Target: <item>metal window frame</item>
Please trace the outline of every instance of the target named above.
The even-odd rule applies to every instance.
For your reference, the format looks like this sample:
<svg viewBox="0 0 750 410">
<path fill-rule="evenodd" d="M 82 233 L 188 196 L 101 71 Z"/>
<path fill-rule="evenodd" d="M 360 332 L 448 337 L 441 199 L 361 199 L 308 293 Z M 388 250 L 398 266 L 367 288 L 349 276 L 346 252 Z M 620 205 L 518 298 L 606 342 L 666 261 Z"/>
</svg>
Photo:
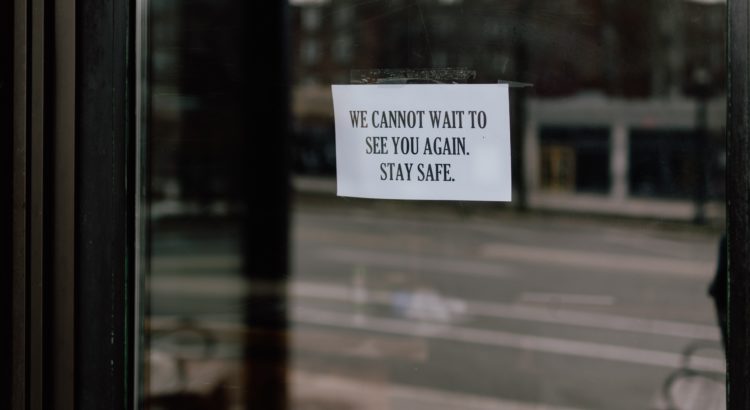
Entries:
<svg viewBox="0 0 750 410">
<path fill-rule="evenodd" d="M 74 92 L 75 20 L 72 13 L 73 0 L 13 0 L 2 5 L 3 30 L 1 82 L 11 85 L 3 88 L 1 95 L 4 163 L 7 167 L 2 186 L 4 223 L 1 230 L 11 243 L 2 260 L 6 275 L 5 322 L 12 335 L 2 347 L 8 365 L 2 379 L 9 378 L 3 386 L 2 407 L 12 409 L 73 408 L 74 341 L 73 337 L 74 265 L 74 212 Z"/>
</svg>

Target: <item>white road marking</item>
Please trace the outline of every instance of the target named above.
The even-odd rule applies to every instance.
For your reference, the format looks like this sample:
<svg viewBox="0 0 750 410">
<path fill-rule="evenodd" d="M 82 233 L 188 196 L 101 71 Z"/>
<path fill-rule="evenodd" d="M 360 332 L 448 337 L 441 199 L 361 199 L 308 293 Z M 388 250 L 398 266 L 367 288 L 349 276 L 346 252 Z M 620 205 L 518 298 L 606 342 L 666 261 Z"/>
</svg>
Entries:
<svg viewBox="0 0 750 410">
<path fill-rule="evenodd" d="M 717 326 L 666 320 L 660 320 L 546 307 L 465 300 L 458 300 L 465 305 L 465 314 L 496 318 L 576 326 L 598 329 L 639 333 L 712 341 L 718 341 L 720 336 Z M 150 282 L 151 298 L 159 298 L 166 296 L 203 296 L 229 298 L 239 298 L 248 295 L 249 288 L 241 277 L 191 277 L 156 275 Z M 293 303 L 300 303 L 299 298 L 313 298 L 343 302 L 354 303 L 356 298 L 355 290 L 351 287 L 308 281 L 293 281 L 290 286 Z M 390 292 L 366 289 L 366 298 L 369 303 L 392 304 L 394 294 Z M 457 300 L 452 298 L 445 298 L 449 300 Z"/>
<path fill-rule="evenodd" d="M 459 342 L 509 348 L 593 359 L 606 360 L 640 365 L 670 368 L 678 368 L 682 362 L 682 355 L 674 353 L 606 344 L 520 334 L 509 332 L 465 327 L 368 316 L 361 320 L 355 320 L 355 315 L 311 308 L 293 309 L 292 317 L 296 321 L 309 324 L 330 326 L 400 335 L 407 335 L 445 341 Z M 703 357 L 693 357 L 691 369 L 723 373 L 725 369 L 725 363 L 721 360 Z"/>
<path fill-rule="evenodd" d="M 454 410 L 458 409 L 465 410 L 575 410 L 575 408 L 513 400 L 419 387 L 415 387 L 384 382 L 357 380 L 349 376 L 348 377 L 293 369 L 290 380 L 290 390 L 294 403 L 309 404 L 319 400 L 325 403 L 333 401 L 344 404 L 346 408 L 365 410 Z"/>
<path fill-rule="evenodd" d="M 523 246 L 506 243 L 495 243 L 482 246 L 479 253 L 484 257 L 504 261 L 511 261 L 558 266 L 562 265 L 587 269 L 604 273 L 619 272 L 651 274 L 660 274 L 700 278 L 708 280 L 713 273 L 715 267 L 711 263 L 638 255 L 632 255 L 543 247 Z"/>
<path fill-rule="evenodd" d="M 587 305 L 610 306 L 614 304 L 615 300 L 612 295 L 597 295 L 579 294 L 557 293 L 529 292 L 523 292 L 519 298 L 519 302 L 534 303 L 549 303 L 568 304 Z"/>
<path fill-rule="evenodd" d="M 465 306 L 465 313 L 469 315 L 478 315 L 490 317 L 586 327 L 600 329 L 640 333 L 713 341 L 719 341 L 719 333 L 717 326 L 665 320 L 648 319 L 601 313 L 590 312 L 515 304 L 461 300 Z M 352 288 L 327 284 L 297 281 L 292 284 L 292 294 L 301 297 L 313 297 L 331 300 L 346 301 L 352 301 Z M 393 294 L 389 292 L 368 290 L 368 301 L 384 304 L 390 304 L 393 299 Z"/>
<path fill-rule="evenodd" d="M 429 271 L 480 276 L 505 277 L 511 276 L 504 265 L 491 262 L 480 262 L 469 260 L 428 255 L 418 255 L 403 253 L 386 252 L 337 248 L 330 248 L 321 251 L 315 255 L 326 260 L 361 265 L 368 265 L 395 269 Z"/>
<path fill-rule="evenodd" d="M 522 402 L 513 400 L 491 398 L 474 395 L 454 393 L 430 389 L 401 386 L 390 387 L 393 406 L 393 410 L 453 410 L 457 409 L 468 410 L 574 410 L 573 408 L 539 403 Z"/>
<path fill-rule="evenodd" d="M 520 262 L 538 265 L 566 266 L 604 273 L 657 274 L 697 278 L 708 280 L 715 270 L 714 263 L 683 260 L 679 259 L 616 253 L 606 253 L 503 243 L 491 243 L 480 247 L 479 254 L 485 260 L 465 259 L 435 255 L 418 255 L 407 253 L 387 252 L 348 248 L 328 248 L 316 253 L 316 257 L 338 262 L 398 269 L 415 269 L 447 273 L 497 277 L 509 277 L 514 275 L 506 262 Z M 185 269 L 205 269 L 240 270 L 241 260 L 238 254 L 200 255 L 158 256 L 153 258 L 151 270 L 155 272 Z"/>
<path fill-rule="evenodd" d="M 502 318 L 542 322 L 565 325 L 570 325 L 600 329 L 631 332 L 712 341 L 720 341 L 719 331 L 717 326 L 665 320 L 648 319 L 609 314 L 588 312 L 547 307 L 529 306 L 518 304 L 505 304 L 478 302 L 467 302 L 467 312 L 479 315 Z"/>
</svg>

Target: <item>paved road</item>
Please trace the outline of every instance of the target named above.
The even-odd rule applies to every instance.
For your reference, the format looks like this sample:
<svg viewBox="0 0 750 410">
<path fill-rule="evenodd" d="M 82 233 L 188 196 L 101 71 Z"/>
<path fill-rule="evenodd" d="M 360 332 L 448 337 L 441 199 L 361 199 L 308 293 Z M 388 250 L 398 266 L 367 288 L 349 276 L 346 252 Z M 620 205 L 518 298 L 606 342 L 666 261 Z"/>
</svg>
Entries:
<svg viewBox="0 0 750 410">
<path fill-rule="evenodd" d="M 718 333 L 711 304 L 704 291 L 714 268 L 717 237 L 709 234 L 677 229 L 664 230 L 645 223 L 609 223 L 569 218 L 500 214 L 494 217 L 450 213 L 378 212 L 373 210 L 298 206 L 293 215 L 293 276 L 289 286 L 293 357 L 292 390 L 301 403 L 323 403 L 317 408 L 470 409 L 652 409 L 663 380 L 680 365 L 682 349 L 694 341 L 718 347 Z M 242 298 L 249 289 L 238 276 L 237 234 L 229 225 L 196 229 L 175 227 L 154 231 L 150 306 L 156 325 L 180 316 L 192 316 L 206 328 L 237 327 Z M 691 365 L 702 372 L 721 372 L 724 364 L 714 348 L 695 357 Z M 219 337 L 217 356 L 239 357 L 240 347 Z M 156 338 L 153 346 L 169 350 L 169 338 Z"/>
</svg>

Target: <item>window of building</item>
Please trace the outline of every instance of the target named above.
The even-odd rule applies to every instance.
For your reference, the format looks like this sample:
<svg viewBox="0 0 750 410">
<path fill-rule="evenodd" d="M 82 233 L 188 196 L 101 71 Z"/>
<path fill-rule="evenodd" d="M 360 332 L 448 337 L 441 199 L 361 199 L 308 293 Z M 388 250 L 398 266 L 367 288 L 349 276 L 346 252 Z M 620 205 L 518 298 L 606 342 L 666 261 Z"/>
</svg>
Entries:
<svg viewBox="0 0 750 410">
<path fill-rule="evenodd" d="M 340 64 L 345 64 L 351 61 L 353 52 L 353 41 L 351 35 L 347 33 L 343 33 L 338 35 L 332 45 L 332 55 L 335 61 Z"/>
<path fill-rule="evenodd" d="M 303 7 L 301 12 L 302 24 L 303 29 L 310 32 L 315 32 L 320 28 L 322 20 L 322 15 L 320 7 Z"/>
<path fill-rule="evenodd" d="M 605 128 L 571 127 L 543 126 L 539 133 L 541 149 L 541 183 L 543 188 L 574 192 L 597 193 L 607 193 L 610 188 L 610 151 L 609 130 Z"/>
<path fill-rule="evenodd" d="M 306 65 L 313 65 L 317 63 L 321 58 L 320 53 L 320 47 L 317 39 L 313 38 L 308 38 L 303 41 L 300 51 L 301 53 L 301 62 Z"/>
<path fill-rule="evenodd" d="M 687 130 L 645 130 L 633 129 L 630 134 L 629 160 L 630 164 L 629 183 L 631 194 L 635 196 L 669 198 L 689 198 L 693 193 L 696 176 L 695 147 L 695 132 Z"/>
</svg>

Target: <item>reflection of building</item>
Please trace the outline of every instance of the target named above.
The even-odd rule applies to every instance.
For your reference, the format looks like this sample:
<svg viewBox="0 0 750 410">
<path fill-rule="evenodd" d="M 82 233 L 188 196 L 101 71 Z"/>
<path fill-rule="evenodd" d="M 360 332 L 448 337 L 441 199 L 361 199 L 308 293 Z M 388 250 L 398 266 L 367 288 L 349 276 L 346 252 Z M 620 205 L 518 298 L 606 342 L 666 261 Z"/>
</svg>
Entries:
<svg viewBox="0 0 750 410">
<path fill-rule="evenodd" d="M 695 153 L 696 101 L 687 99 L 657 100 L 624 100 L 592 96 L 560 99 L 534 99 L 529 101 L 525 140 L 525 162 L 529 201 L 531 207 L 576 210 L 688 219 L 694 216 L 692 197 L 697 166 L 694 161 Z M 721 97 L 709 104 L 708 127 L 712 135 L 720 135 L 724 124 L 725 108 Z M 710 180 L 709 195 L 716 198 L 723 196 L 723 176 L 720 169 L 711 170 Z M 709 144 L 710 149 L 701 155 L 718 160 L 724 155 L 719 140 Z M 715 216 L 722 210 L 715 206 L 708 209 Z"/>
<path fill-rule="evenodd" d="M 465 67 L 477 70 L 479 82 L 493 82 L 501 78 L 534 83 L 536 96 L 566 96 L 588 90 L 598 90 L 606 95 L 633 98 L 677 95 L 689 89 L 690 75 L 697 67 L 707 69 L 713 82 L 720 89 L 724 82 L 724 4 L 707 2 L 646 0 L 635 2 L 611 0 L 524 1 L 400 0 L 369 2 L 295 0 L 292 10 L 292 56 L 295 61 L 293 74 L 296 84 L 316 84 L 345 83 L 349 81 L 349 70 L 356 68 L 376 68 Z M 519 48 L 525 55 L 526 63 L 519 61 Z"/>
<path fill-rule="evenodd" d="M 331 174 L 335 168 L 335 160 L 332 118 L 332 103 L 329 85 L 333 83 L 349 83 L 349 67 L 370 67 L 378 64 L 380 42 L 376 34 L 383 31 L 379 26 L 380 21 L 362 22 L 363 15 L 371 9 L 339 1 L 332 3 L 328 1 L 293 1 L 301 6 L 293 8 L 292 22 L 294 34 L 291 39 L 293 64 L 292 71 L 295 86 L 292 91 L 292 101 L 294 145 L 294 165 L 297 170 L 313 174 Z"/>
<path fill-rule="evenodd" d="M 237 168 L 242 162 L 243 142 L 251 132 L 243 120 L 248 103 L 241 56 L 236 50 L 242 48 L 243 26 L 241 19 L 241 4 L 229 1 L 195 2 L 173 2 L 162 0 L 150 1 L 150 48 L 149 71 L 150 95 L 149 164 L 151 197 L 164 203 L 171 201 L 189 202 L 200 208 L 207 208 L 214 197 L 236 197 L 239 193 L 230 191 L 243 184 L 237 181 L 244 178 Z"/>
<path fill-rule="evenodd" d="M 528 98 L 524 153 L 521 157 L 531 205 L 633 213 L 649 213 L 642 207 L 635 210 L 626 203 L 643 205 L 648 198 L 684 207 L 689 215 L 696 189 L 697 169 L 704 167 L 695 161 L 697 117 L 694 97 L 696 72 L 702 72 L 716 99 L 725 93 L 724 3 L 649 0 L 634 2 L 611 0 L 527 1 L 397 0 L 359 4 L 341 0 L 315 1 L 295 0 L 292 9 L 292 42 L 295 127 L 306 157 L 314 158 L 315 144 L 301 134 L 310 133 L 330 151 L 334 135 L 323 135 L 331 130 L 332 112 L 320 108 L 330 97 L 329 84 L 348 82 L 350 69 L 379 68 L 466 67 L 477 71 L 477 82 L 494 82 L 501 79 L 534 83 L 534 88 L 511 92 Z M 709 181 L 720 177 L 722 141 L 715 137 L 708 146 L 717 148 L 710 156 Z M 725 125 L 721 106 L 711 105 L 709 131 L 712 136 L 719 136 Z M 709 197 L 721 197 L 721 189 L 708 190 Z"/>
</svg>

